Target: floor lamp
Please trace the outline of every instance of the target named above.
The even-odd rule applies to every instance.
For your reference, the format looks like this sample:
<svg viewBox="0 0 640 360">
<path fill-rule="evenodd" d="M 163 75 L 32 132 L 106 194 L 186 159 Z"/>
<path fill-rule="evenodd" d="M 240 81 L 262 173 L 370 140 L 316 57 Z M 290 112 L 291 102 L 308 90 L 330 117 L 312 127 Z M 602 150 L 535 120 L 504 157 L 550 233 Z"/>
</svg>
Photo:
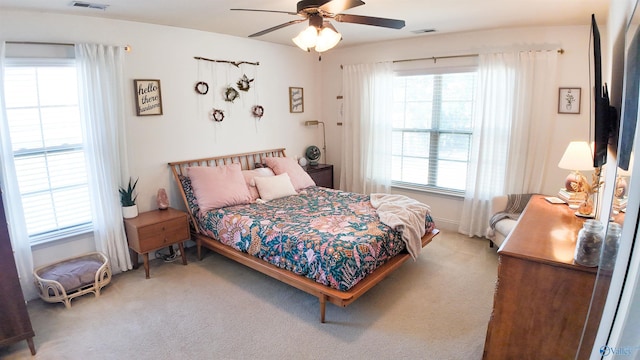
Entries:
<svg viewBox="0 0 640 360">
<path fill-rule="evenodd" d="M 310 120 L 312 121 L 305 121 L 304 125 L 307 126 L 322 125 L 323 131 L 323 148 L 322 146 L 323 151 L 323 155 L 325 159 L 324 163 L 328 162 L 326 160 L 326 139 L 325 126 L 324 122 L 315 120 Z"/>
</svg>

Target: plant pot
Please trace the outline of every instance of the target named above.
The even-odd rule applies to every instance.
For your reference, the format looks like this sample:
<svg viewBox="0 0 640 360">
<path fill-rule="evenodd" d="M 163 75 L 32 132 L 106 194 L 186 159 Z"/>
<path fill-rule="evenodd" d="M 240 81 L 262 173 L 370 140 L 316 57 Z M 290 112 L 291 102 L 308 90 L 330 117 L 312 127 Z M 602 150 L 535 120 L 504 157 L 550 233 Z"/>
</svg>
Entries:
<svg viewBox="0 0 640 360">
<path fill-rule="evenodd" d="M 122 213 L 124 218 L 134 218 L 138 216 L 138 210 L 137 205 L 133 205 L 131 206 L 123 206 L 122 209 Z"/>
</svg>

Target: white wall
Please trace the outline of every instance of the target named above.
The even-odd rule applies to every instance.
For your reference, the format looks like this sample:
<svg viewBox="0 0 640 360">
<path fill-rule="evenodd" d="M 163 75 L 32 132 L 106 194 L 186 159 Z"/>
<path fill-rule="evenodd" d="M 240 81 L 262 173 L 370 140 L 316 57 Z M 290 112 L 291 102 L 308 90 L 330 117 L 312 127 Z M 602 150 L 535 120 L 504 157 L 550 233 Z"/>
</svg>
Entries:
<svg viewBox="0 0 640 360">
<path fill-rule="evenodd" d="M 339 120 L 339 102 L 335 97 L 341 93 L 342 79 L 340 65 L 455 55 L 470 54 L 491 50 L 541 48 L 562 48 L 566 52 L 559 57 L 558 87 L 582 87 L 582 96 L 581 113 L 577 115 L 556 114 L 553 128 L 549 129 L 549 136 L 553 137 L 548 162 L 548 175 L 544 184 L 544 193 L 555 194 L 562 185 L 567 174 L 566 170 L 559 169 L 557 165 L 568 143 L 573 140 L 589 140 L 589 50 L 590 26 L 569 26 L 565 27 L 544 27 L 505 29 L 464 33 L 420 35 L 413 39 L 372 44 L 331 50 L 322 56 L 322 118 L 327 124 L 327 142 L 328 162 L 335 164 L 337 180 L 339 178 L 342 128 L 336 124 Z M 394 189 L 394 192 L 412 196 L 432 206 L 436 222 L 439 227 L 457 230 L 463 202 L 460 198 Z M 606 36 L 604 26 L 600 26 L 603 33 L 603 49 L 606 45 Z"/>
<path fill-rule="evenodd" d="M 156 208 L 155 196 L 159 187 L 167 188 L 172 206 L 184 209 L 166 162 L 251 151 L 285 147 L 289 156 L 302 156 L 305 147 L 316 142 L 317 132 L 302 125 L 305 120 L 320 119 L 320 104 L 315 100 L 320 94 L 320 76 L 317 59 L 293 46 L 284 46 L 249 39 L 165 26 L 95 18 L 33 12 L 8 11 L 0 11 L 0 40 L 72 43 L 84 42 L 131 46 L 133 50 L 125 56 L 127 142 L 128 146 L 128 170 L 134 178 L 139 177 L 138 207 L 143 211 Z M 257 69 L 250 66 L 242 67 L 249 77 L 257 70 L 255 85 L 258 91 L 258 100 L 265 110 L 265 116 L 257 122 L 251 115 L 251 108 L 255 100 L 254 93 L 250 92 L 228 108 L 219 96 L 214 103 L 213 79 L 221 88 L 227 82 L 234 84 L 243 73 L 232 65 L 219 64 L 213 69 L 219 72 L 229 71 L 222 79 L 205 78 L 211 88 L 207 96 L 198 95 L 194 89 L 195 83 L 209 73 L 211 63 L 194 60 L 194 56 L 223 60 L 261 62 Z M 136 117 L 133 99 L 133 79 L 160 79 L 164 115 Z M 91 237 L 82 237 L 34 249 L 34 263 L 38 266 L 95 249 Z M 289 114 L 288 86 L 304 87 L 305 107 L 303 114 Z M 207 119 L 206 110 L 215 105 L 227 110 L 224 122 L 215 123 Z"/>
<path fill-rule="evenodd" d="M 167 188 L 172 206 L 183 208 L 166 162 L 286 146 L 289 156 L 302 155 L 307 145 L 322 143 L 321 130 L 302 126 L 305 120 L 324 120 L 327 132 L 327 162 L 335 165 L 335 178 L 339 179 L 342 128 L 337 125 L 339 118 L 339 102 L 335 97 L 341 94 L 342 80 L 340 64 L 347 64 L 472 53 L 489 49 L 543 47 L 564 48 L 565 54 L 560 57 L 558 85 L 583 88 L 582 110 L 580 115 L 556 115 L 555 128 L 548 130 L 553 142 L 549 162 L 549 176 L 545 184 L 545 193 L 554 194 L 567 173 L 556 166 L 569 140 L 588 138 L 588 56 L 589 28 L 584 26 L 509 29 L 469 33 L 420 35 L 413 39 L 334 49 L 324 54 L 321 61 L 314 55 L 303 52 L 295 47 L 279 45 L 254 40 L 179 28 L 105 19 L 33 12 L 3 11 L 0 15 L 1 40 L 20 41 L 88 42 L 131 46 L 133 50 L 126 55 L 125 73 L 126 83 L 128 150 L 128 170 L 133 177 L 139 177 L 139 205 L 141 212 L 155 208 L 155 195 L 158 188 Z M 164 116 L 136 117 L 133 99 L 132 79 L 161 79 Z M 257 69 L 255 85 L 259 102 L 265 109 L 265 116 L 258 122 L 249 113 L 255 97 L 250 93 L 229 107 L 219 98 L 213 99 L 213 85 L 222 86 L 227 81 L 233 84 L 244 73 L 251 77 Z M 462 206 L 461 198 L 395 189 L 394 192 L 406 194 L 431 205 L 440 228 L 457 230 Z M 91 239 L 82 237 L 51 246 L 37 247 L 34 252 L 35 266 L 84 252 L 93 245 Z M 304 87 L 305 94 L 305 112 L 301 115 L 288 113 L 288 86 Z M 246 66 L 239 70 L 232 66 L 220 64 L 213 66 L 209 63 L 193 60 L 194 55 L 215 59 L 257 61 L 261 64 L 256 68 Z M 216 124 L 206 118 L 206 110 L 214 105 L 227 110 L 224 122 Z M 196 95 L 194 85 L 204 77 L 212 88 L 207 96 Z M 212 71 L 226 76 L 206 76 Z"/>
</svg>

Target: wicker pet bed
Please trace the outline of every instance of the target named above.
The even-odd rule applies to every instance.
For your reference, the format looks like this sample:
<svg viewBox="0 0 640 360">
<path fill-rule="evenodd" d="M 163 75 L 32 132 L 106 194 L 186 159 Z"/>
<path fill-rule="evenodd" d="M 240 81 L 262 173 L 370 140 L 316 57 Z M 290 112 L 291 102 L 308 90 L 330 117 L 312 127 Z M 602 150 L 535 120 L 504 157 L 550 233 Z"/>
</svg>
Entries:
<svg viewBox="0 0 640 360">
<path fill-rule="evenodd" d="M 64 303 L 66 308 L 71 308 L 71 300 L 79 296 L 89 293 L 94 293 L 97 298 L 100 294 L 100 290 L 105 286 L 110 283 L 112 274 L 107 257 L 103 254 L 99 252 L 94 252 L 66 259 L 52 264 L 39 267 L 34 270 L 34 280 L 40 296 L 42 300 L 51 303 L 60 302 Z"/>
</svg>

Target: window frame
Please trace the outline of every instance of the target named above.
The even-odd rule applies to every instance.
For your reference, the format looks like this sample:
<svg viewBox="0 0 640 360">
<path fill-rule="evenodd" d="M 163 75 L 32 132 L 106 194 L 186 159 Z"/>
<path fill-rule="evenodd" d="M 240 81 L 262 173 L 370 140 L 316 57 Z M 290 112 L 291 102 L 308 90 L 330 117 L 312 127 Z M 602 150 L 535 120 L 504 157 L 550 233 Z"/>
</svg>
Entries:
<svg viewBox="0 0 640 360">
<path fill-rule="evenodd" d="M 459 73 L 468 73 L 472 72 L 477 74 L 478 67 L 474 60 L 471 64 L 452 65 L 440 66 L 435 63 L 425 66 L 423 65 L 419 67 L 399 69 L 394 69 L 394 78 L 401 77 L 427 75 L 456 74 Z M 396 180 L 391 180 L 391 186 L 395 188 L 418 191 L 457 197 L 464 197 L 466 190 L 460 190 L 449 188 L 440 187 L 435 185 L 414 183 Z M 471 142 L 473 139 L 473 122 L 470 131 L 426 129 L 422 131 L 415 131 L 422 133 L 430 133 L 429 155 L 430 163 L 429 168 L 438 168 L 431 165 L 432 162 L 439 163 L 437 157 L 439 152 L 438 147 L 438 141 L 432 140 L 439 140 L 440 134 L 468 134 Z M 436 183 L 434 177 L 437 177 L 437 172 L 429 171 L 429 183 Z M 471 149 L 470 147 L 468 156 L 467 166 L 470 160 Z M 394 127 L 393 132 L 398 131 Z M 439 108 L 442 103 L 438 103 Z"/>
<path fill-rule="evenodd" d="M 94 232 L 93 220 L 66 227 L 59 227 L 53 230 L 37 234 L 29 235 L 29 242 L 31 246 L 35 246 L 86 234 Z M 5 59 L 5 73 L 7 68 L 32 67 L 69 67 L 76 68 L 76 62 L 74 58 L 64 57 L 13 57 L 7 56 Z M 62 151 L 48 148 L 43 148 L 39 152 L 27 151 L 13 151 L 11 156 L 15 159 L 21 156 L 28 156 L 36 154 L 40 152 L 45 153 L 48 149 L 53 151 L 51 152 Z M 86 139 L 82 138 L 82 144 L 75 144 L 65 147 L 63 151 L 76 151 L 81 150 L 86 154 Z M 15 165 L 13 169 L 4 169 L 11 170 L 15 174 Z M 85 162 L 85 168 L 88 172 L 87 164 Z M 80 97 L 78 100 L 78 106 L 80 106 Z M 22 193 L 20 196 L 22 202 Z M 16 174 L 18 185 L 19 182 Z M 90 204 L 92 199 L 89 199 Z"/>
</svg>

